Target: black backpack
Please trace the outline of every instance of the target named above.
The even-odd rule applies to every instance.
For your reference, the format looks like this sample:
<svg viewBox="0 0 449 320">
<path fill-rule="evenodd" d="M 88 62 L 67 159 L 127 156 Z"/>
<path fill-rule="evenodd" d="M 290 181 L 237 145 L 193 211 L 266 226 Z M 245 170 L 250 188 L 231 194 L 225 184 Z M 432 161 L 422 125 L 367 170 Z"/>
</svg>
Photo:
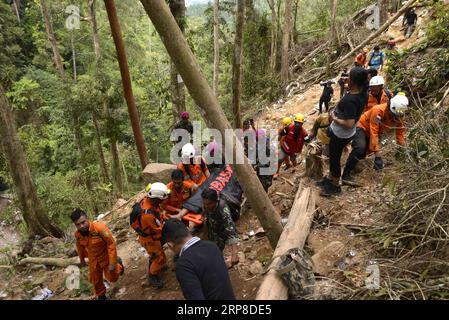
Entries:
<svg viewBox="0 0 449 320">
<path fill-rule="evenodd" d="M 142 229 L 141 221 L 141 217 L 143 213 L 153 213 L 152 209 L 143 210 L 140 204 L 140 202 L 136 202 L 133 206 L 132 210 L 130 214 L 130 225 L 139 235 L 143 237 L 148 237 L 152 235 L 150 234 L 145 233 Z"/>
</svg>

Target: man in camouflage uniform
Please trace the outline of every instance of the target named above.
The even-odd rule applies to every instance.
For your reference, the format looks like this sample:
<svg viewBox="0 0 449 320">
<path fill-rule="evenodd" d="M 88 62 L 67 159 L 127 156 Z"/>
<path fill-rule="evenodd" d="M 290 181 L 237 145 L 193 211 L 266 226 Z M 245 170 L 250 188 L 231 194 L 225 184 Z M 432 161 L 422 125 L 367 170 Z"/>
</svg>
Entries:
<svg viewBox="0 0 449 320">
<path fill-rule="evenodd" d="M 258 129 L 256 133 L 256 139 L 257 143 L 256 152 L 256 163 L 254 168 L 259 179 L 266 193 L 272 184 L 273 176 L 276 171 L 277 165 L 277 159 L 274 163 L 270 163 L 270 159 L 271 155 L 275 155 L 276 151 L 277 151 L 275 146 L 271 144 L 270 138 L 266 136 L 266 132 L 262 129 Z M 273 170 L 267 170 L 271 167 L 269 166 L 273 166 Z M 272 174 L 266 171 L 272 171 Z M 261 170 L 263 168 L 266 170 Z"/>
<path fill-rule="evenodd" d="M 226 244 L 231 247 L 231 264 L 234 265 L 239 262 L 238 253 L 238 247 L 239 239 L 235 225 L 235 224 L 232 218 L 231 211 L 225 200 L 218 198 L 218 192 L 212 189 L 206 189 L 202 192 L 203 208 L 203 212 L 208 230 L 208 236 L 209 240 L 217 244 L 217 245 L 222 252 Z"/>
</svg>

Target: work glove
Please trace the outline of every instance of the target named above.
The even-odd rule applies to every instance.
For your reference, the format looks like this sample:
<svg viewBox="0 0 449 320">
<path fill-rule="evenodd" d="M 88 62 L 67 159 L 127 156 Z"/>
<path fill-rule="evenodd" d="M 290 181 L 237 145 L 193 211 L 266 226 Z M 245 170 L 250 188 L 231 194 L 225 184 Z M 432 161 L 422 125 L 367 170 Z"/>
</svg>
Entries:
<svg viewBox="0 0 449 320">
<path fill-rule="evenodd" d="M 382 158 L 380 157 L 375 157 L 374 162 L 374 166 L 375 170 L 380 170 L 384 168 L 384 163 Z"/>
</svg>

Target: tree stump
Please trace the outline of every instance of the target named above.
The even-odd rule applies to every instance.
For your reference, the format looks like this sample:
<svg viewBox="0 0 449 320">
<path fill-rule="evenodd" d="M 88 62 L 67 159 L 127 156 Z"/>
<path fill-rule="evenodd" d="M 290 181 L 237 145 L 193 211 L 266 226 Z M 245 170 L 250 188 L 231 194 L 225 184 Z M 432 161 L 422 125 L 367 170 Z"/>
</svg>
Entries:
<svg viewBox="0 0 449 320">
<path fill-rule="evenodd" d="M 306 176 L 312 179 L 319 180 L 323 179 L 323 162 L 321 157 L 322 155 L 322 147 L 316 143 L 312 143 L 307 146 L 306 157 Z"/>
</svg>

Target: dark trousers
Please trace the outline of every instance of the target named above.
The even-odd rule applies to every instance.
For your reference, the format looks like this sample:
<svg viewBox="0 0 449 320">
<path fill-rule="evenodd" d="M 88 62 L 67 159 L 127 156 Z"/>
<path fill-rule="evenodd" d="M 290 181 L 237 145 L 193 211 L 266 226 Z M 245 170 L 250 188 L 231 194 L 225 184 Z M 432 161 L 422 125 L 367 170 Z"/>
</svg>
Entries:
<svg viewBox="0 0 449 320">
<path fill-rule="evenodd" d="M 340 84 L 340 99 L 344 97 L 343 96 L 345 95 L 345 84 L 343 83 L 344 84 Z"/>
<path fill-rule="evenodd" d="M 328 111 L 329 107 L 330 98 L 328 97 L 321 97 L 319 103 L 319 113 L 322 113 L 322 106 L 324 102 L 324 104 L 326 109 L 326 113 Z"/>
<path fill-rule="evenodd" d="M 349 144 L 353 138 L 353 137 L 345 139 L 338 138 L 331 130 L 330 133 L 329 154 L 330 170 L 331 176 L 335 178 L 341 178 L 341 157 L 345 146 Z"/>
<path fill-rule="evenodd" d="M 350 174 L 352 170 L 357 166 L 358 161 L 365 158 L 367 154 L 369 146 L 369 137 L 365 133 L 363 129 L 357 127 L 357 130 L 351 145 L 352 146 L 352 150 L 350 154 L 346 163 L 343 175 Z"/>
</svg>

